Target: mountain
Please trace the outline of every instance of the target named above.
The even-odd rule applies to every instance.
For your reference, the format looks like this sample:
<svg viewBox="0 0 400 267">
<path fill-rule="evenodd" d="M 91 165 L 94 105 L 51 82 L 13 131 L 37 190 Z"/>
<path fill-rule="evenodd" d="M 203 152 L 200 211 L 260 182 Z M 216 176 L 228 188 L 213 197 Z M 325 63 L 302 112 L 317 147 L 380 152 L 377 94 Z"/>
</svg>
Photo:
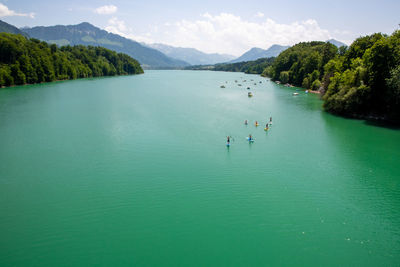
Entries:
<svg viewBox="0 0 400 267">
<path fill-rule="evenodd" d="M 28 34 L 25 33 L 16 27 L 12 25 L 0 20 L 0 32 L 12 33 L 13 34 L 20 34 L 26 37 L 28 37 Z"/>
<path fill-rule="evenodd" d="M 42 26 L 22 29 L 26 33 L 35 38 L 59 45 L 83 45 L 100 46 L 119 52 L 127 54 L 139 61 L 143 68 L 178 68 L 188 66 L 188 63 L 180 60 L 170 58 L 159 51 L 142 45 L 135 41 L 128 39 L 116 34 L 110 33 L 94 26 L 89 23 L 85 22 L 77 25 L 59 25 L 47 27 Z"/>
<path fill-rule="evenodd" d="M 347 46 L 347 45 L 341 42 L 334 39 L 330 39 L 330 40 L 325 41 L 328 42 L 338 47 L 338 48 L 342 46 Z"/>
<path fill-rule="evenodd" d="M 283 51 L 290 47 L 289 46 L 273 45 L 271 47 L 266 50 L 260 48 L 256 48 L 256 47 L 251 49 L 238 58 L 234 60 L 230 61 L 230 63 L 234 63 L 248 61 L 253 61 L 262 58 L 276 57 Z"/>
<path fill-rule="evenodd" d="M 229 61 L 235 58 L 234 56 L 225 54 L 221 54 L 213 53 L 211 54 L 205 53 L 193 48 L 188 48 L 176 47 L 158 43 L 153 44 L 146 44 L 150 47 L 158 50 L 168 56 L 175 59 L 182 60 L 191 64 L 192 65 L 200 65 L 213 64 L 225 62 Z"/>
</svg>

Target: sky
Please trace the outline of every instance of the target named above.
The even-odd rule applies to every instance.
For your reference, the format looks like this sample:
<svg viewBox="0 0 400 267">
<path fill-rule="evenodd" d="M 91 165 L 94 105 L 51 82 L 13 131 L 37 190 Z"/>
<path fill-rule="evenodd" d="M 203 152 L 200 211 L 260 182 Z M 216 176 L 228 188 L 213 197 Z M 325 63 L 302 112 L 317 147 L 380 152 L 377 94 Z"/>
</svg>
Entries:
<svg viewBox="0 0 400 267">
<path fill-rule="evenodd" d="M 325 41 L 332 38 L 349 44 L 358 37 L 377 32 L 390 34 L 400 27 L 400 0 L 337 0 L 333 1 L 313 0 L 296 1 L 292 0 L 240 0 L 220 0 L 185 1 L 177 0 L 111 0 L 105 1 L 83 0 L 0 0 L 0 19 L 18 27 L 25 27 L 77 24 L 83 22 L 88 22 L 100 28 L 140 42 L 165 44 L 182 47 L 191 47 L 209 53 L 221 53 L 239 56 L 253 47 L 267 48 L 274 44 L 293 45 L 299 42 L 316 40 Z"/>
</svg>

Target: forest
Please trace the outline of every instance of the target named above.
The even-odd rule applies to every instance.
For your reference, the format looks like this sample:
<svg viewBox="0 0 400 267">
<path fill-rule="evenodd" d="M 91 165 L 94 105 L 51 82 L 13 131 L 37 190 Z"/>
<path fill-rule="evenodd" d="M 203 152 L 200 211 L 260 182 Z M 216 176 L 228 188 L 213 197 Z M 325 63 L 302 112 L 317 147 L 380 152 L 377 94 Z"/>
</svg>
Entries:
<svg viewBox="0 0 400 267">
<path fill-rule="evenodd" d="M 136 60 L 125 54 L 115 52 L 105 48 L 100 47 L 77 45 L 79 46 L 67 46 L 59 47 L 54 44 L 50 44 L 33 38 L 29 39 L 21 35 L 6 33 L 0 33 L 0 87 L 7 86 L 29 84 L 81 78 L 135 74 L 143 73 L 141 66 Z"/>
<path fill-rule="evenodd" d="M 400 122 L 400 32 L 399 30 L 390 35 L 378 33 L 358 38 L 348 47 L 337 48 L 332 44 L 321 42 L 300 43 L 286 50 L 279 55 L 271 66 L 264 70 L 263 75 L 268 76 L 275 80 L 306 88 L 320 91 L 324 102 L 323 106 L 325 110 L 339 115 L 351 117 L 376 118 L 396 122 Z"/>
<path fill-rule="evenodd" d="M 275 58 L 273 57 L 269 57 L 271 58 L 263 58 L 253 61 L 249 61 L 233 63 L 223 63 L 212 65 L 208 65 L 190 66 L 185 68 L 185 69 L 190 70 L 209 70 L 216 71 L 239 72 L 243 72 L 249 74 L 260 74 L 269 66 L 273 63 Z"/>
</svg>

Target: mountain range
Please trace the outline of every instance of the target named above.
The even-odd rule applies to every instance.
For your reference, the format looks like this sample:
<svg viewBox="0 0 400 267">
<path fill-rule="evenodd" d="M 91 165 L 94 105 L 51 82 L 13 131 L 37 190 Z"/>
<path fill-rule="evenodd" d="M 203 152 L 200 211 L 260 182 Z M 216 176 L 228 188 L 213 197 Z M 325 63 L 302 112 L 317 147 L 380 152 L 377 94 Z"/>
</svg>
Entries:
<svg viewBox="0 0 400 267">
<path fill-rule="evenodd" d="M 199 65 L 214 64 L 218 63 L 227 62 L 235 58 L 235 56 L 224 54 L 213 53 L 211 54 L 205 53 L 193 48 L 188 48 L 176 47 L 158 43 L 153 44 L 145 44 L 152 48 L 156 49 L 160 51 L 169 57 L 181 60 L 187 62 L 192 65 Z"/>
<path fill-rule="evenodd" d="M 212 53 L 211 55 L 192 48 L 175 47 L 159 43 L 149 44 L 139 43 L 116 34 L 110 33 L 86 22 L 75 25 L 59 25 L 46 27 L 42 26 L 18 29 L 18 28 L 0 20 L 0 32 L 6 32 L 18 34 L 39 39 L 50 43 L 54 43 L 58 45 L 84 45 L 101 46 L 118 52 L 125 53 L 139 61 L 143 68 L 164 69 L 183 68 L 192 65 L 212 65 L 218 63 L 232 63 L 252 61 L 262 58 L 276 57 L 283 51 L 290 47 L 289 46 L 273 45 L 266 50 L 256 47 L 252 48 L 236 59 L 233 55 Z M 334 39 L 326 40 L 338 47 L 347 45 Z"/>
<path fill-rule="evenodd" d="M 54 43 L 58 45 L 84 45 L 101 46 L 118 52 L 125 53 L 139 61 L 143 68 L 151 68 L 155 69 L 160 68 L 179 68 L 190 65 L 189 63 L 169 57 L 157 50 L 143 45 L 139 43 L 116 34 L 111 33 L 96 27 L 89 23 L 84 22 L 77 25 L 59 25 L 46 27 L 42 26 L 30 28 L 22 28 L 21 30 L 33 37 L 50 43 Z"/>
<path fill-rule="evenodd" d="M 273 45 L 271 47 L 266 50 L 259 48 L 255 47 L 246 52 L 241 56 L 229 62 L 229 63 L 233 63 L 249 61 L 253 61 L 262 58 L 276 57 L 277 56 L 283 51 L 290 47 L 289 46 Z"/>
</svg>

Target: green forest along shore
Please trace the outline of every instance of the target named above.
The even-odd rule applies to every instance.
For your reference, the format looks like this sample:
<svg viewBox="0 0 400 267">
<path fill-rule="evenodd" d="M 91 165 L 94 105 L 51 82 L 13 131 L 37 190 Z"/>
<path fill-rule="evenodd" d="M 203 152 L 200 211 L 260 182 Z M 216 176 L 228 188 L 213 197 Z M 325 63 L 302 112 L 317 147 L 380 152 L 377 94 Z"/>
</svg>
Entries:
<svg viewBox="0 0 400 267">
<path fill-rule="evenodd" d="M 122 75 L 141 74 L 143 70 L 138 62 L 126 54 L 118 53 L 102 47 L 84 46 L 83 45 L 58 47 L 57 45 L 44 42 L 33 38 L 29 39 L 19 34 L 0 33 L 0 87 L 16 85 L 31 84 L 46 82 L 50 82 L 58 80 L 65 80 L 81 78 Z"/>
<path fill-rule="evenodd" d="M 350 117 L 383 120 L 398 123 L 400 122 L 400 31 L 398 30 L 390 36 L 378 33 L 356 39 L 349 47 L 337 47 L 329 43 L 319 42 L 300 43 L 282 52 L 269 67 L 264 70 L 263 75 L 270 77 L 274 80 L 313 90 L 319 90 L 324 101 L 323 107 L 326 111 L 343 116 Z"/>
</svg>

